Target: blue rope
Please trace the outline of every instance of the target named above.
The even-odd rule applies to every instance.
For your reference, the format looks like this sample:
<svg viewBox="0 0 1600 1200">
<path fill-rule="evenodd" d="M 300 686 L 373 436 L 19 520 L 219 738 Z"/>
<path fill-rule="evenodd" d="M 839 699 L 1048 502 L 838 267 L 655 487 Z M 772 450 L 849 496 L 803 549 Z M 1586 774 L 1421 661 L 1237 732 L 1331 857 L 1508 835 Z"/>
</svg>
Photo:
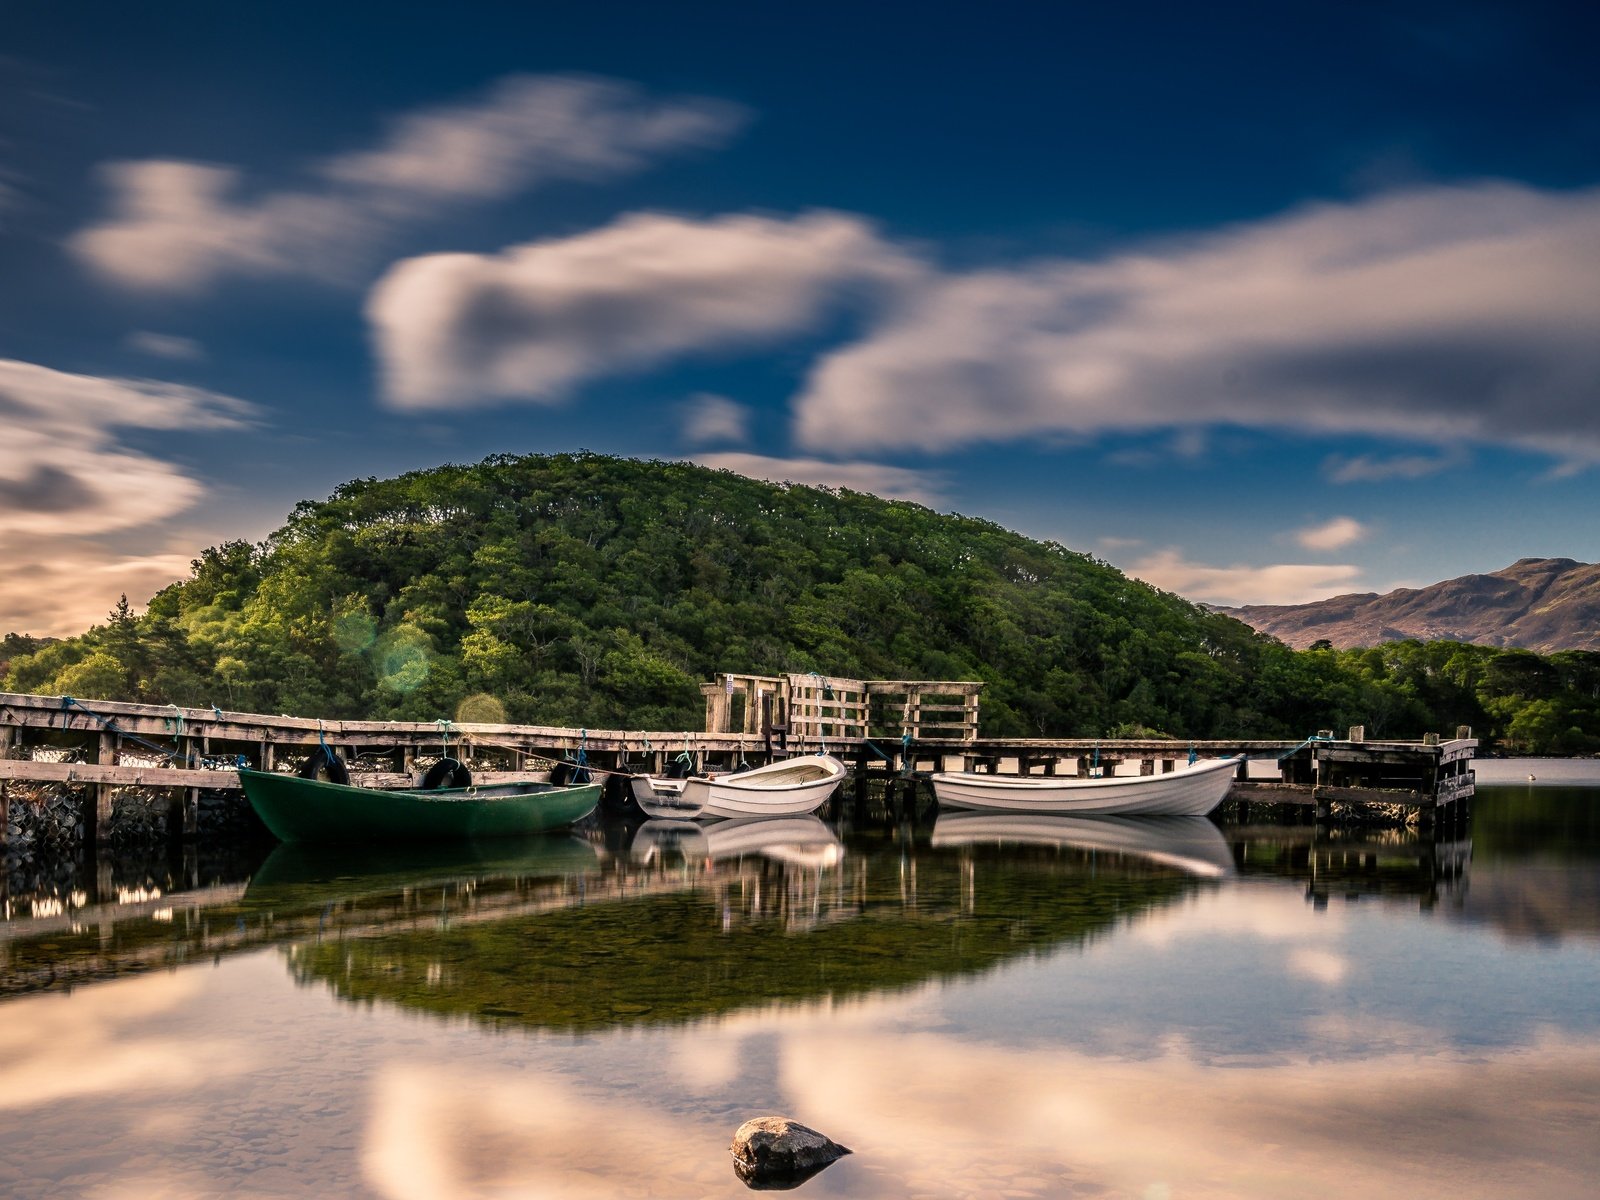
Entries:
<svg viewBox="0 0 1600 1200">
<path fill-rule="evenodd" d="M 327 757 L 327 762 L 332 763 L 336 758 L 335 751 L 326 743 L 323 728 L 323 722 L 319 718 L 318 725 L 318 744 Z"/>
<path fill-rule="evenodd" d="M 1277 760 L 1281 761 L 1316 743 L 1323 742 L 1332 742 L 1336 740 L 1333 736 L 1324 737 L 1315 733 L 1291 749 L 1277 756 Z"/>
<path fill-rule="evenodd" d="M 1194 746 L 1191 742 L 1189 749 L 1187 763 L 1192 766 L 1198 759 L 1198 755 Z"/>
<path fill-rule="evenodd" d="M 585 728 L 580 730 L 580 745 L 573 759 L 574 769 L 569 782 L 573 784 L 585 784 L 591 781 L 593 775 L 589 769 L 586 751 L 587 732 Z"/>
</svg>

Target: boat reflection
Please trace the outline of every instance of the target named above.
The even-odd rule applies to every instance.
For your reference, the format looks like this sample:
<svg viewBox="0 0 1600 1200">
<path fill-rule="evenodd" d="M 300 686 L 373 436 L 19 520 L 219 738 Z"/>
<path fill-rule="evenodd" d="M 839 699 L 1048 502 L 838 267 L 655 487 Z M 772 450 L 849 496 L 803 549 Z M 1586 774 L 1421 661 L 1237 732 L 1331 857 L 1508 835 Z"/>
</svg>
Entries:
<svg viewBox="0 0 1600 1200">
<path fill-rule="evenodd" d="M 837 834 L 815 815 L 785 817 L 752 817 L 702 822 L 654 819 L 645 822 L 635 831 L 630 847 L 630 859 L 638 865 L 665 864 L 675 861 L 712 863 L 752 855 L 799 867 L 822 869 L 836 866 L 844 859 L 845 849 Z"/>
<path fill-rule="evenodd" d="M 526 877 L 561 876 L 600 870 L 601 860 L 593 844 L 571 834 L 546 834 L 527 838 L 430 845 L 400 842 L 353 847 L 280 842 L 254 873 L 245 898 L 256 901 L 310 902 L 320 898 L 341 898 L 437 883 L 508 876 Z"/>
<path fill-rule="evenodd" d="M 1158 817 L 1068 816 L 1053 814 L 956 811 L 939 813 L 932 834 L 932 846 L 1015 845 L 1044 846 L 1109 855 L 1170 868 L 1201 878 L 1221 878 L 1236 873 L 1231 849 L 1218 827 L 1205 817 L 1181 816 Z"/>
</svg>

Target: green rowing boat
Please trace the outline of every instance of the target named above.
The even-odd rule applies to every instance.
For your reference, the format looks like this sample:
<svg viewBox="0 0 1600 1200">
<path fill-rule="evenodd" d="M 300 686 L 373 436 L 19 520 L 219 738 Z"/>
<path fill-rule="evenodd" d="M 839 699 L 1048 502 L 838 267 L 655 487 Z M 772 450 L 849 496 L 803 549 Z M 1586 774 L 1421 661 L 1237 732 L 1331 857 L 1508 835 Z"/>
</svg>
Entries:
<svg viewBox="0 0 1600 1200">
<path fill-rule="evenodd" d="M 430 790 L 365 788 L 279 773 L 240 769 L 238 774 L 247 798 L 268 829 L 281 840 L 292 842 L 356 842 L 425 839 L 463 839 L 520 836 L 566 827 L 591 813 L 598 804 L 602 785 L 560 786 L 534 781 Z"/>
</svg>

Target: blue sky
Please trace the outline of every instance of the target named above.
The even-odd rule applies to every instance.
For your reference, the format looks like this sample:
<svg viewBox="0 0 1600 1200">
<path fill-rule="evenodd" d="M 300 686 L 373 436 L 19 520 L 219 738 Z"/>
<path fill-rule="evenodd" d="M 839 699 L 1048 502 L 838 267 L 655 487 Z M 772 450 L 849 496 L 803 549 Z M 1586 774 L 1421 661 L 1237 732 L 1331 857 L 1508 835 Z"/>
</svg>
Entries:
<svg viewBox="0 0 1600 1200">
<path fill-rule="evenodd" d="M 271 532 L 298 499 L 323 497 L 341 481 L 494 454 L 577 449 L 695 460 L 767 477 L 853 486 L 972 514 L 1087 551 L 1197 601 L 1285 602 L 1498 569 L 1525 555 L 1596 559 L 1600 413 L 1600 91 L 1589 59 L 1599 23 L 1585 5 L 1451 3 L 1211 5 L 469 4 L 454 6 L 11 3 L 0 53 L 0 504 L 0 629 L 66 634 L 181 575 L 201 546 Z"/>
</svg>

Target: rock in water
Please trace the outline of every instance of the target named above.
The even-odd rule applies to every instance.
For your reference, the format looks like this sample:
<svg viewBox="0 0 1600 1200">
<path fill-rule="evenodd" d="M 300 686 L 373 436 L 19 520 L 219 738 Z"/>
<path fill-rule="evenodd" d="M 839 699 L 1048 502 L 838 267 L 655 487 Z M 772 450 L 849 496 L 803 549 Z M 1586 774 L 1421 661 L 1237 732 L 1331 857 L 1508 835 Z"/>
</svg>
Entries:
<svg viewBox="0 0 1600 1200">
<path fill-rule="evenodd" d="M 738 1176 L 752 1188 L 784 1189 L 796 1186 L 839 1158 L 852 1152 L 813 1129 L 784 1117 L 768 1116 L 747 1121 L 735 1132 L 730 1148 Z"/>
</svg>

